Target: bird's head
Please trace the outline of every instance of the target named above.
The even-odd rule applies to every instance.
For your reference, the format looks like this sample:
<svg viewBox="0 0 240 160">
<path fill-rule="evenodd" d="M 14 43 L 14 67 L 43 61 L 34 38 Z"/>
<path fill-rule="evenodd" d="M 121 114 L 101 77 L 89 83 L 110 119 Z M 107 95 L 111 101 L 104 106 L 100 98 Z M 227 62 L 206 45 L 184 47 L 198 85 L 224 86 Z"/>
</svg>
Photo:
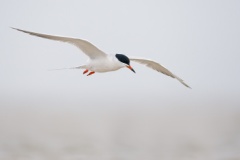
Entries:
<svg viewBox="0 0 240 160">
<path fill-rule="evenodd" d="M 123 63 L 124 66 L 128 68 L 135 73 L 134 69 L 130 66 L 130 59 L 126 56 L 122 54 L 116 54 L 115 56 L 118 60 L 119 61 L 122 63 Z"/>
</svg>

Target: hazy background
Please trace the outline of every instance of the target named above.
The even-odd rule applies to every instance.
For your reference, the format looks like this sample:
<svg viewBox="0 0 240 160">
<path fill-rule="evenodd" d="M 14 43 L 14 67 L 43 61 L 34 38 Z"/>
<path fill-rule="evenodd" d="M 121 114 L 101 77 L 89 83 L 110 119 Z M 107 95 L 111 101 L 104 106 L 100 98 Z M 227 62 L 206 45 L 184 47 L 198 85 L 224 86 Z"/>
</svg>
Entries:
<svg viewBox="0 0 240 160">
<path fill-rule="evenodd" d="M 240 84 L 240 62 L 240 0 L 203 0 L 199 1 L 175 0 L 168 1 L 146 0 L 137 1 L 85 0 L 53 0 L 29 1 L 1 0 L 0 11 L 0 34 L 1 38 L 0 53 L 0 159 L 27 159 L 58 159 L 120 160 L 145 159 L 184 159 L 235 160 L 240 159 Z M 183 79 L 194 89 L 187 89 L 179 82 L 136 63 L 131 64 L 137 73 L 133 73 L 127 69 L 87 77 L 82 75 L 82 70 L 47 71 L 50 69 L 72 67 L 85 63 L 87 57 L 76 48 L 70 45 L 30 36 L 8 28 L 14 27 L 37 32 L 86 39 L 107 53 L 117 53 L 148 58 L 155 60 Z"/>
</svg>

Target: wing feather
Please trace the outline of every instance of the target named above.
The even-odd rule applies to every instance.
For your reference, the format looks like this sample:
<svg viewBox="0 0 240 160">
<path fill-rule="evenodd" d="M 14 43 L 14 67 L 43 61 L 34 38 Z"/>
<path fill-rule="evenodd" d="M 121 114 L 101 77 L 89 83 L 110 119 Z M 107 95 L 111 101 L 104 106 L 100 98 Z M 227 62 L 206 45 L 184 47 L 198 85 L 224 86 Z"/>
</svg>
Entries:
<svg viewBox="0 0 240 160">
<path fill-rule="evenodd" d="M 37 33 L 23 30 L 15 28 L 11 28 L 21 32 L 22 32 L 35 36 L 52 40 L 54 40 L 69 43 L 76 46 L 77 47 L 81 50 L 88 56 L 92 59 L 95 59 L 101 57 L 105 57 L 106 55 L 105 53 L 89 42 L 85 40 L 74 38 L 65 37 L 49 35 L 45 34 Z"/>
<path fill-rule="evenodd" d="M 132 58 L 130 58 L 130 60 L 144 65 L 152 69 L 162 73 L 173 78 L 175 78 L 185 86 L 189 88 L 192 88 L 186 84 L 183 80 L 175 75 L 167 69 L 158 63 L 154 61 L 146 59 Z"/>
</svg>

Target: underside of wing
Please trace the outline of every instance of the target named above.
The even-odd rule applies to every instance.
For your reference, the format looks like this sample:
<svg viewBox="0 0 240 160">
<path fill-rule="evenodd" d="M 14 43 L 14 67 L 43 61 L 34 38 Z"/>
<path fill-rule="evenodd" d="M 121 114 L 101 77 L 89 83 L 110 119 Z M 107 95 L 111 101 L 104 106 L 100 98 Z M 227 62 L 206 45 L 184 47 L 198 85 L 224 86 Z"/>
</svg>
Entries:
<svg viewBox="0 0 240 160">
<path fill-rule="evenodd" d="M 172 73 L 167 69 L 158 63 L 154 61 L 146 59 L 134 58 L 130 58 L 131 61 L 134 61 L 141 64 L 146 65 L 146 66 L 155 70 L 164 74 L 173 78 L 175 78 L 185 86 L 189 88 L 191 88 L 191 87 L 187 85 L 184 81 Z"/>
<path fill-rule="evenodd" d="M 65 37 L 49 35 L 45 34 L 37 33 L 23 30 L 15 28 L 11 28 L 34 36 L 35 36 L 52 40 L 54 40 L 69 43 L 74 45 L 84 52 L 84 53 L 92 59 L 95 59 L 100 57 L 104 57 L 107 55 L 95 46 L 89 42 L 85 40 L 74 38 Z"/>
</svg>

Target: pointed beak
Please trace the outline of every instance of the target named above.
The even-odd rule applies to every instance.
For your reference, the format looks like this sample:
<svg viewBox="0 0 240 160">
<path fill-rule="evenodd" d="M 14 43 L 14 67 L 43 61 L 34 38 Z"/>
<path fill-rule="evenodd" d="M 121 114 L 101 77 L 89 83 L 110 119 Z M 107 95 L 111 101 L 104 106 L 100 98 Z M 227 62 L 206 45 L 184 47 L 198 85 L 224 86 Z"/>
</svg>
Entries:
<svg viewBox="0 0 240 160">
<path fill-rule="evenodd" d="M 135 73 L 136 73 L 134 69 L 129 65 L 126 67 L 128 68 L 134 72 Z"/>
</svg>

